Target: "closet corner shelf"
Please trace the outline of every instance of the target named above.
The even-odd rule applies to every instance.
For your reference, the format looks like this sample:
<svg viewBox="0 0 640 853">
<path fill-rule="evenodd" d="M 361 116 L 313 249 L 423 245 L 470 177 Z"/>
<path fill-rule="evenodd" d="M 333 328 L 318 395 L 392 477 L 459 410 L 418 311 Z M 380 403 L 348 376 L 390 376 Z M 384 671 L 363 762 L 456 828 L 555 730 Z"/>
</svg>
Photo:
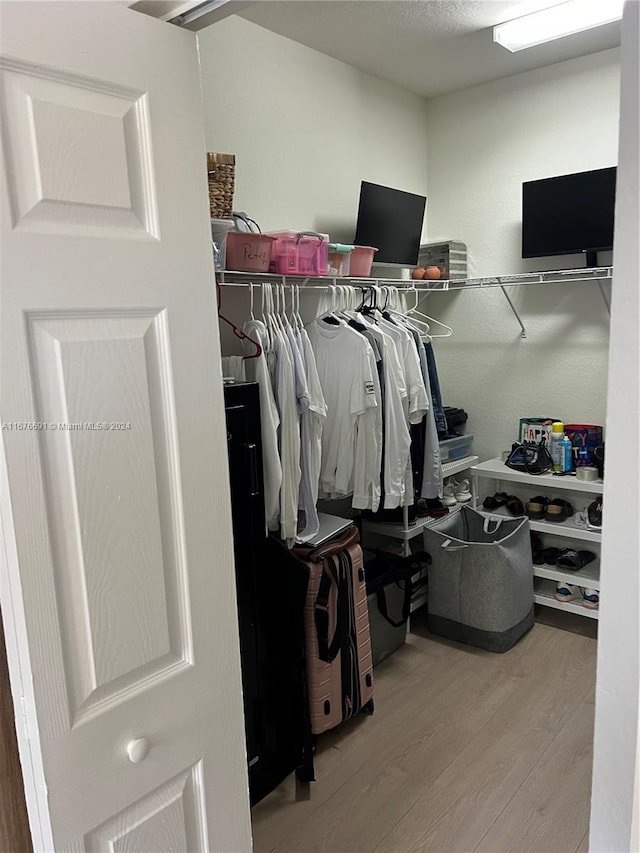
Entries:
<svg viewBox="0 0 640 853">
<path fill-rule="evenodd" d="M 395 538 L 407 541 L 422 533 L 423 529 L 435 523 L 436 519 L 428 517 L 418 519 L 408 524 L 383 522 L 363 518 L 362 522 L 368 533 L 378 533 L 391 538 Z M 468 469 L 478 461 L 479 457 L 471 455 L 442 464 L 442 472 L 444 478 Z"/>
<path fill-rule="evenodd" d="M 488 516 L 511 517 L 503 508 L 493 512 L 484 512 L 480 506 L 479 479 L 489 479 L 494 481 L 493 487 L 497 491 L 501 490 L 500 482 L 505 482 L 532 488 L 537 493 L 547 494 L 562 490 L 583 496 L 588 502 L 593 494 L 602 494 L 603 480 L 589 482 L 578 480 L 574 477 L 558 477 L 551 474 L 533 475 L 514 471 L 506 466 L 501 459 L 495 458 L 470 467 L 472 483 L 473 505 Z M 555 600 L 554 594 L 557 581 L 598 590 L 600 586 L 600 562 L 596 560 L 575 572 L 554 566 L 533 566 L 534 584 L 534 601 L 539 604 L 594 619 L 598 619 L 598 611 L 587 608 L 579 601 L 564 602 Z M 590 543 L 601 543 L 601 533 L 579 527 L 572 518 L 559 524 L 542 520 L 529 520 L 530 530 L 585 543 L 588 550 Z M 576 548 L 585 547 L 577 544 Z"/>
<path fill-rule="evenodd" d="M 556 490 L 567 490 L 575 492 L 585 492 L 595 494 L 601 494 L 604 486 L 603 480 L 599 479 L 594 481 L 582 481 L 573 476 L 558 477 L 552 474 L 530 475 L 515 471 L 506 466 L 498 457 L 472 466 L 470 472 L 472 476 L 489 478 L 503 481 L 518 482 L 524 484 L 539 485 Z"/>
<path fill-rule="evenodd" d="M 597 609 L 590 609 L 585 607 L 580 603 L 575 601 L 565 602 L 558 601 L 554 598 L 555 586 L 554 581 L 542 580 L 536 586 L 534 592 L 534 603 L 597 620 L 599 617 L 599 613 Z"/>
</svg>

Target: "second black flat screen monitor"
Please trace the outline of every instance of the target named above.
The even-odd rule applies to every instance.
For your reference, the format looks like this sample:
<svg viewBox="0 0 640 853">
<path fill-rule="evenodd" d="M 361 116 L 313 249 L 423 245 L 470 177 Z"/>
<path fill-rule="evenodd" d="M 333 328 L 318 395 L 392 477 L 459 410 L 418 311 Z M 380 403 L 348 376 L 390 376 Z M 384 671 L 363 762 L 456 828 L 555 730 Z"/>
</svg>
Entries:
<svg viewBox="0 0 640 853">
<path fill-rule="evenodd" d="M 363 181 L 361 186 L 356 233 L 354 243 L 358 245 L 375 247 L 379 250 L 374 257 L 374 264 L 410 267 L 417 263 L 426 202 L 426 197 Z"/>
</svg>

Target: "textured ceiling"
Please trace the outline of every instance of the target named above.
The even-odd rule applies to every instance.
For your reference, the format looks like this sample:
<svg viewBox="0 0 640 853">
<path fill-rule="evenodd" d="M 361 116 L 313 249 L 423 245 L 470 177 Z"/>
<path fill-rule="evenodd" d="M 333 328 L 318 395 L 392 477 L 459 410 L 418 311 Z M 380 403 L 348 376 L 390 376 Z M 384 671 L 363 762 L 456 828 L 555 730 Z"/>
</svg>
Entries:
<svg viewBox="0 0 640 853">
<path fill-rule="evenodd" d="M 612 24 L 513 54 L 492 42 L 492 25 L 554 4 L 560 0 L 381 0 L 259 0 L 240 12 L 244 18 L 426 98 L 617 46 L 620 42 L 620 24 Z"/>
</svg>

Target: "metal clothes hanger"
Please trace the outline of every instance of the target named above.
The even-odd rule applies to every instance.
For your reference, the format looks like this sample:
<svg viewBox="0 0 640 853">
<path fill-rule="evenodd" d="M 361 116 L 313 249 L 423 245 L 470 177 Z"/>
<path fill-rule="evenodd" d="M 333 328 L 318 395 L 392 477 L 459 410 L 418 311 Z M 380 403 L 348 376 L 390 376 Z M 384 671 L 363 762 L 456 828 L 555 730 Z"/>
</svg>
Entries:
<svg viewBox="0 0 640 853">
<path fill-rule="evenodd" d="M 218 305 L 218 317 L 231 327 L 234 335 L 239 339 L 243 341 L 245 340 L 253 344 L 256 349 L 255 353 L 243 356 L 243 360 L 258 358 L 262 353 L 262 347 L 256 340 L 237 327 L 233 322 L 223 315 L 221 311 L 222 303 L 221 289 L 220 284 L 216 282 L 217 297 Z"/>
<path fill-rule="evenodd" d="M 417 307 L 419 303 L 419 294 L 416 288 L 413 289 L 416 295 L 416 301 L 414 306 L 406 312 L 406 316 L 409 317 L 423 318 L 431 323 L 434 323 L 447 331 L 443 334 L 434 334 L 429 330 L 429 335 L 433 338 L 445 338 L 450 337 L 453 333 L 453 329 L 449 326 L 438 320 L 417 310 Z"/>
</svg>

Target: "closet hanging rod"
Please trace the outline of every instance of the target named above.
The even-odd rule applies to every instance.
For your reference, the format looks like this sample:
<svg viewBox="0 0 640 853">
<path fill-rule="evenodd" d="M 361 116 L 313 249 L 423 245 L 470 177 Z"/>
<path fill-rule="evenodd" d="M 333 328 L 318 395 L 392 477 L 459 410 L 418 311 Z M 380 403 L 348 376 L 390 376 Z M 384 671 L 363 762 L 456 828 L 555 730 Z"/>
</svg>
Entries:
<svg viewBox="0 0 640 853">
<path fill-rule="evenodd" d="M 287 288 L 298 286 L 298 292 L 314 290 L 317 291 L 331 291 L 337 286 L 333 284 L 307 284 L 303 282 L 291 281 L 283 282 Z M 253 287 L 260 287 L 264 284 L 272 284 L 273 282 L 250 281 L 242 282 L 218 281 L 217 284 L 223 287 L 235 287 L 247 290 Z M 377 287 L 380 280 L 372 280 L 368 283 L 355 283 L 356 279 L 351 279 L 347 281 L 338 279 L 338 282 L 354 288 L 356 290 L 364 290 Z M 404 293 L 414 292 L 415 288 L 398 288 Z"/>
</svg>

